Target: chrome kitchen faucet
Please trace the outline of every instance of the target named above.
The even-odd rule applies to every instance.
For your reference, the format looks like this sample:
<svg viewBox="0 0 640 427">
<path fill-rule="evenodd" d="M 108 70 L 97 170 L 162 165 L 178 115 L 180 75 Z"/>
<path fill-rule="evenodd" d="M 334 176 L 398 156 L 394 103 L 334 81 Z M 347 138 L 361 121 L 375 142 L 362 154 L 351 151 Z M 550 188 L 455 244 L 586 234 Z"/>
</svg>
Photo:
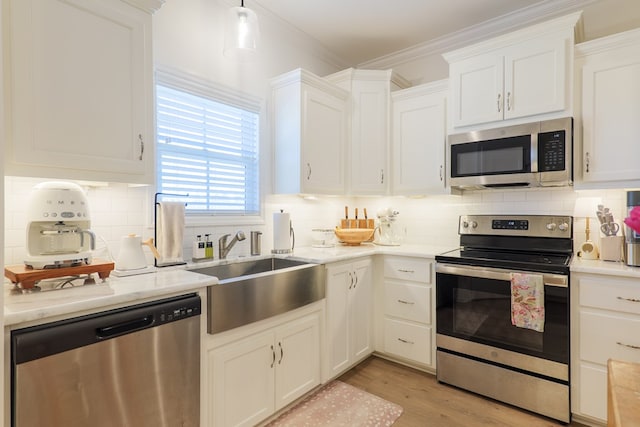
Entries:
<svg viewBox="0 0 640 427">
<path fill-rule="evenodd" d="M 238 231 L 230 242 L 227 245 L 227 239 L 232 235 L 226 234 L 220 237 L 218 242 L 219 248 L 219 255 L 220 259 L 225 259 L 228 254 L 234 245 L 239 241 L 245 240 L 245 235 L 243 231 Z"/>
</svg>

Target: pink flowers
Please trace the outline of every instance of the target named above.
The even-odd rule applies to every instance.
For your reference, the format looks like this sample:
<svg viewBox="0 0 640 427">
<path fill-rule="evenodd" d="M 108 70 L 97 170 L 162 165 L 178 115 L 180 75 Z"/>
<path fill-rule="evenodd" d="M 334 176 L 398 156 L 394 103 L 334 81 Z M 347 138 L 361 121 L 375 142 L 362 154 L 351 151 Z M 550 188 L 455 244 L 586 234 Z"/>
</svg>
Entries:
<svg viewBox="0 0 640 427">
<path fill-rule="evenodd" d="M 640 206 L 635 206 L 629 213 L 629 217 L 625 218 L 624 221 L 625 224 L 637 233 L 640 233 Z"/>
</svg>

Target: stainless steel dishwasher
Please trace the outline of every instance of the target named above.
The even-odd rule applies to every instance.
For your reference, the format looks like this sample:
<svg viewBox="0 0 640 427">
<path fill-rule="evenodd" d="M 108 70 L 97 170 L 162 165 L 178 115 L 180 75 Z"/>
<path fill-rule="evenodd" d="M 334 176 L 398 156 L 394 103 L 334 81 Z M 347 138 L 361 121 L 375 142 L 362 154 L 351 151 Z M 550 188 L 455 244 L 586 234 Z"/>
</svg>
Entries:
<svg viewBox="0 0 640 427">
<path fill-rule="evenodd" d="M 168 426 L 198 426 L 200 415 L 200 327 L 201 301 L 197 294 L 182 296 L 13 331 L 11 337 L 12 425 L 16 427 L 35 426 Z"/>
</svg>

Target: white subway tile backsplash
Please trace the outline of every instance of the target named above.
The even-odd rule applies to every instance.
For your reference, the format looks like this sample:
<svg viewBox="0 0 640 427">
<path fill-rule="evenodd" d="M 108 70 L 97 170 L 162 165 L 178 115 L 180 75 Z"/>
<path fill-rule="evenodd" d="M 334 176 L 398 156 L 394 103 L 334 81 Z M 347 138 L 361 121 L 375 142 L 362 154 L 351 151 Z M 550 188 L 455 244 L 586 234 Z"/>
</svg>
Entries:
<svg viewBox="0 0 640 427">
<path fill-rule="evenodd" d="M 504 201 L 507 202 L 520 202 L 525 200 L 526 198 L 526 193 L 520 191 L 516 192 L 512 191 L 510 192 L 506 192 L 504 195 Z"/>
<path fill-rule="evenodd" d="M 183 247 L 185 260 L 191 259 L 193 241 L 197 234 L 210 234 L 218 258 L 218 238 L 224 234 L 234 234 L 239 230 L 243 230 L 247 238 L 234 247 L 229 256 L 250 255 L 250 231 L 262 231 L 262 254 L 269 254 L 273 246 L 273 213 L 282 209 L 290 213 L 297 247 L 312 245 L 313 228 L 334 228 L 344 216 L 344 205 L 349 206 L 350 217 L 353 218 L 355 207 L 359 208 L 359 216 L 363 218 L 363 208 L 367 208 L 369 218 L 376 218 L 376 213 L 383 208 L 392 207 L 400 212 L 398 219 L 406 230 L 405 243 L 424 243 L 454 247 L 458 245 L 457 225 L 459 214 L 539 214 L 572 215 L 576 197 L 595 195 L 603 198 L 603 203 L 611 208 L 617 220 L 621 221 L 626 214 L 626 194 L 625 190 L 587 191 L 574 191 L 568 188 L 551 188 L 547 189 L 513 189 L 466 192 L 461 195 L 442 195 L 419 198 L 393 197 L 318 197 L 313 199 L 287 195 L 270 195 L 265 198 L 263 206 L 264 223 L 257 225 L 238 225 L 186 226 Z M 113 256 L 117 256 L 122 236 L 132 233 L 140 235 L 145 239 L 153 236 L 153 190 L 148 187 L 116 186 L 89 188 L 87 192 L 92 214 L 92 228 L 100 238 L 97 244 L 100 249 L 106 245 Z M 29 178 L 5 177 L 5 263 L 10 264 L 22 263 L 25 255 L 26 214 L 26 201 L 33 186 L 45 180 Z M 576 236 L 584 240 L 584 221 L 577 220 L 575 226 Z M 150 264 L 154 261 L 147 247 L 144 251 Z"/>
</svg>

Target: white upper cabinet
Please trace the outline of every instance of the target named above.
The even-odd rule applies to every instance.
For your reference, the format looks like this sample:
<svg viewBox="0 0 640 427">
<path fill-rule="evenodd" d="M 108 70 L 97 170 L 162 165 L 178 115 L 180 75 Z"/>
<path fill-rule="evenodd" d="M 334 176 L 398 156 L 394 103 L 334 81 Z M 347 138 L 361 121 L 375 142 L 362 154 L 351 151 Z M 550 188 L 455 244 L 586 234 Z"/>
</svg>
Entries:
<svg viewBox="0 0 640 427">
<path fill-rule="evenodd" d="M 161 5 L 161 1 L 80 0 L 10 0 L 8 19 L 10 36 L 6 39 L 4 49 L 9 71 L 9 89 L 5 95 L 8 107 L 6 173 L 10 175 L 137 183 L 152 183 L 154 162 L 153 87 L 151 48 L 151 13 Z"/>
<path fill-rule="evenodd" d="M 576 46 L 576 93 L 582 96 L 581 102 L 575 102 L 581 108 L 582 128 L 582 148 L 577 142 L 575 151 L 576 186 L 586 188 L 601 188 L 640 187 L 640 145 L 638 136 L 640 132 L 640 43 L 640 30 L 633 30 L 608 37 L 592 41 Z"/>
<path fill-rule="evenodd" d="M 391 179 L 389 155 L 390 145 L 390 93 L 396 89 L 409 87 L 410 83 L 389 70 L 364 70 L 348 69 L 326 77 L 327 80 L 350 92 L 350 136 L 348 145 L 347 174 L 347 181 L 348 193 L 354 195 L 384 195 L 388 193 L 389 185 Z"/>
<path fill-rule="evenodd" d="M 580 17 L 580 12 L 527 28 L 445 54 L 445 59 L 450 63 L 451 124 L 455 128 L 545 114 L 547 118 L 571 115 L 571 98 L 570 94 L 574 37 L 574 28 Z"/>
<path fill-rule="evenodd" d="M 446 109 L 447 81 L 442 81 L 422 85 L 396 92 L 392 94 L 393 123 L 392 164 L 393 177 L 392 182 L 392 195 L 416 195 L 439 194 L 444 193 L 446 188 Z"/>
<path fill-rule="evenodd" d="M 305 70 L 297 69 L 272 80 L 272 108 L 271 113 L 274 150 L 274 192 L 288 194 L 304 193 L 338 195 L 344 195 L 346 190 L 345 175 L 348 113 L 347 108 L 349 92 Z"/>
<path fill-rule="evenodd" d="M 474 57 L 450 64 L 451 97 L 453 101 L 453 125 L 457 127 L 471 124 L 503 120 L 503 108 L 502 104 L 504 72 L 503 56 L 486 54 L 479 57 Z"/>
</svg>

